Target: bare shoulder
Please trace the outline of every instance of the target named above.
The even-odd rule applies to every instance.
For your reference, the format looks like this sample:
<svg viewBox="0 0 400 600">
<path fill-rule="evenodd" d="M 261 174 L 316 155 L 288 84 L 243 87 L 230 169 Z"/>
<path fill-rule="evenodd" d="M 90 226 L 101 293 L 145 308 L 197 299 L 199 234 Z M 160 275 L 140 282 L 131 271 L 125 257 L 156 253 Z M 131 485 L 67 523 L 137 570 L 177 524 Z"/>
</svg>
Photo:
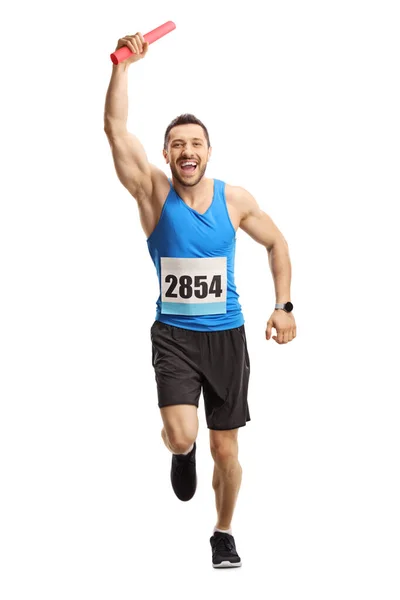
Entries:
<svg viewBox="0 0 400 600">
<path fill-rule="evenodd" d="M 238 216 L 238 226 L 257 242 L 269 249 L 280 240 L 284 239 L 280 231 L 269 215 L 264 212 L 250 192 L 243 188 L 238 186 L 230 186 L 226 185 L 226 199 L 230 209 L 236 212 Z"/>
<path fill-rule="evenodd" d="M 226 184 L 225 189 L 225 196 L 227 202 L 238 215 L 240 222 L 251 214 L 255 214 L 262 209 L 260 209 L 254 197 L 243 187 Z"/>
<path fill-rule="evenodd" d="M 148 200 L 157 204 L 163 203 L 168 195 L 170 188 L 170 184 L 167 175 L 159 168 L 152 164 L 150 166 L 152 186 L 152 191 L 151 195 Z"/>
<path fill-rule="evenodd" d="M 124 127 L 110 127 L 106 132 L 113 156 L 115 168 L 119 179 L 124 186 L 139 203 L 148 203 L 154 200 L 158 200 L 160 195 L 163 196 L 169 185 L 168 178 L 162 170 L 149 163 L 145 150 L 139 139 Z"/>
<path fill-rule="evenodd" d="M 151 183 L 148 187 L 148 191 L 136 196 L 140 219 L 142 227 L 147 237 L 151 235 L 155 228 L 159 220 L 166 200 L 170 190 L 170 184 L 167 175 L 160 169 L 151 163 L 149 166 Z"/>
</svg>

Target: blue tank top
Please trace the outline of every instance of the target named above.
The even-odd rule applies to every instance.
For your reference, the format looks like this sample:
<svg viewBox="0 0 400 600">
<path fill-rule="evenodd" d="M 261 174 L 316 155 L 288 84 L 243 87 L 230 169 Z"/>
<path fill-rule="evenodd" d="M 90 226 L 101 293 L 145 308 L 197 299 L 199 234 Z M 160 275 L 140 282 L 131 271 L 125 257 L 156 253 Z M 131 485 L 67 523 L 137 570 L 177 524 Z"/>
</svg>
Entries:
<svg viewBox="0 0 400 600">
<path fill-rule="evenodd" d="M 231 329 L 242 325 L 244 320 L 234 280 L 234 266 L 236 242 L 236 233 L 229 216 L 225 195 L 225 183 L 214 179 L 214 190 L 212 203 L 205 213 L 201 214 L 187 205 L 177 193 L 170 182 L 171 188 L 163 207 L 159 221 L 147 242 L 150 255 L 156 268 L 160 287 L 160 294 L 157 301 L 156 320 L 181 328 L 202 331 Z"/>
</svg>

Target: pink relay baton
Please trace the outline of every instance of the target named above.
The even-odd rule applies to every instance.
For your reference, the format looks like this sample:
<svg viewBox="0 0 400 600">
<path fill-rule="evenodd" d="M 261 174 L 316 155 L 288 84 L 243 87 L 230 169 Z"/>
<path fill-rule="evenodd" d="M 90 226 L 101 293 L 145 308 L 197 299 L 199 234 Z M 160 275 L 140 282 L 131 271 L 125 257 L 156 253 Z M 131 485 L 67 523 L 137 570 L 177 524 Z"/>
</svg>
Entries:
<svg viewBox="0 0 400 600">
<path fill-rule="evenodd" d="M 176 25 L 172 21 L 168 21 L 155 29 L 149 32 L 143 36 L 145 41 L 151 44 L 170 32 L 176 28 Z M 133 54 L 131 50 L 127 46 L 123 46 L 110 55 L 112 62 L 116 65 L 125 60 Z"/>
</svg>

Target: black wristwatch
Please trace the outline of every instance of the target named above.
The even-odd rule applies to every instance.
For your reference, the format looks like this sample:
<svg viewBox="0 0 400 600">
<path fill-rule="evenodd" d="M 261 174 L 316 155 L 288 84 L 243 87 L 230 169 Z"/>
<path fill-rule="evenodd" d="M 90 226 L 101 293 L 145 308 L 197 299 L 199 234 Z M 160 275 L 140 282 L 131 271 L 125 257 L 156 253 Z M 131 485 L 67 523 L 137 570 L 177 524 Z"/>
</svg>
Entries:
<svg viewBox="0 0 400 600">
<path fill-rule="evenodd" d="M 290 312 L 293 310 L 293 305 L 291 302 L 288 302 L 284 303 L 276 303 L 275 308 L 276 309 L 282 309 L 289 313 Z"/>
</svg>

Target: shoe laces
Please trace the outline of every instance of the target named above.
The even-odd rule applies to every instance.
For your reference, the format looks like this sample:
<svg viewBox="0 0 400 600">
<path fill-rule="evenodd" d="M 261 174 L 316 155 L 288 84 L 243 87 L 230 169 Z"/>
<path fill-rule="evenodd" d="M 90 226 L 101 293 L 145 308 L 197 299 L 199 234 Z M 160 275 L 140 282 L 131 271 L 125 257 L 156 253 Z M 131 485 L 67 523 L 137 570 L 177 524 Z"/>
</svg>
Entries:
<svg viewBox="0 0 400 600">
<path fill-rule="evenodd" d="M 178 457 L 179 457 L 176 461 L 175 465 L 175 469 L 178 474 L 182 474 L 183 470 L 187 468 L 190 464 L 191 465 L 195 464 L 195 460 L 193 456 L 193 454 L 189 455 L 191 456 L 185 455 L 174 455 Z"/>
<path fill-rule="evenodd" d="M 186 464 L 182 462 L 178 462 L 175 467 L 175 471 L 177 475 L 181 476 L 186 467 Z"/>
<path fill-rule="evenodd" d="M 227 553 L 235 552 L 235 548 L 233 544 L 230 539 L 226 536 L 225 535 L 223 536 L 218 536 L 218 537 L 214 543 L 214 548 L 215 552 L 222 553 L 224 553 L 229 552 Z"/>
</svg>

